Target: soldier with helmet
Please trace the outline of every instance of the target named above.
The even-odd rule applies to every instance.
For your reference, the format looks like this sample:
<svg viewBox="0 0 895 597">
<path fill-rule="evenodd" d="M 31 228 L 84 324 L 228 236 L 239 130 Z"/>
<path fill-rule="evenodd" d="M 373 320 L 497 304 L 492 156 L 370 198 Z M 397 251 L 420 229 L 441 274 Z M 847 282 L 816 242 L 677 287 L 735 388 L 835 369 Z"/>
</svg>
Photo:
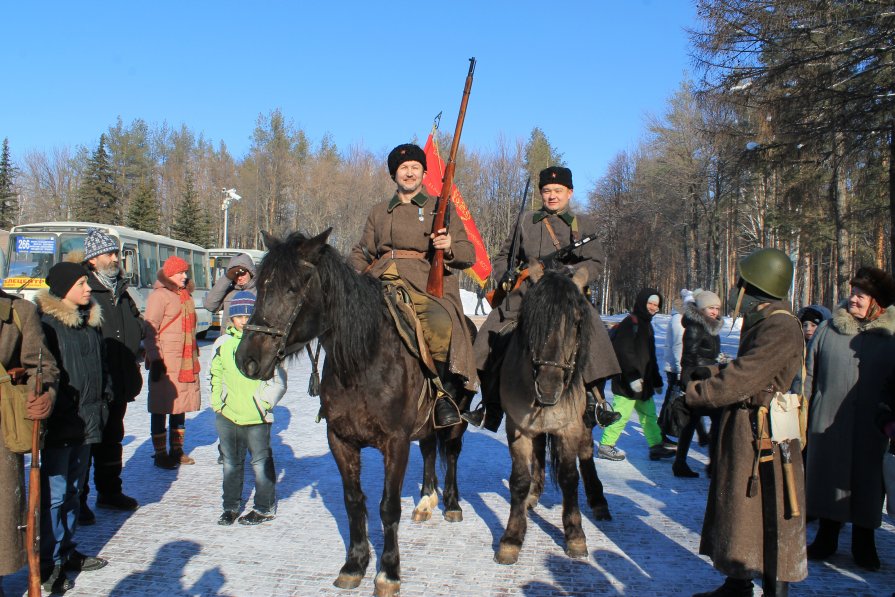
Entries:
<svg viewBox="0 0 895 597">
<path fill-rule="evenodd" d="M 786 392 L 801 369 L 804 345 L 800 324 L 786 301 L 793 275 L 793 263 L 783 251 L 767 248 L 754 252 L 739 262 L 740 278 L 730 297 L 744 316 L 738 356 L 725 366 L 700 367 L 693 371 L 686 393 L 686 403 L 693 408 L 722 408 L 717 441 L 716 462 L 710 486 L 699 553 L 711 557 L 714 567 L 728 577 L 722 586 L 698 597 L 751 596 L 753 592 L 752 578 L 762 577 L 764 595 L 787 595 L 788 583 L 803 580 L 807 575 L 805 524 L 804 511 L 804 479 L 799 439 L 772 443 L 766 410 L 776 392 Z M 791 475 L 784 474 L 784 462 L 791 465 Z"/>
</svg>

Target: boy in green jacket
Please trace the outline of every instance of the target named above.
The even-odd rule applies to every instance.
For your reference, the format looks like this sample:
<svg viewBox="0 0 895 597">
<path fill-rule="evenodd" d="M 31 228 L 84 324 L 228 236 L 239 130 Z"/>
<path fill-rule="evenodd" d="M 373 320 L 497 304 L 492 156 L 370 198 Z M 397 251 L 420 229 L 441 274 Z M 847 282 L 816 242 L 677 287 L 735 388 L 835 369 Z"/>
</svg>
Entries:
<svg viewBox="0 0 895 597">
<path fill-rule="evenodd" d="M 223 512 L 218 521 L 222 525 L 232 525 L 239 515 L 243 488 L 245 453 L 249 451 L 255 476 L 255 493 L 253 511 L 239 518 L 240 524 L 255 525 L 274 519 L 276 510 L 276 477 L 270 442 L 270 433 L 273 420 L 271 411 L 286 392 L 286 372 L 282 363 L 278 366 L 272 379 L 265 381 L 253 380 L 243 376 L 235 364 L 235 354 L 242 337 L 242 330 L 254 310 L 255 296 L 252 292 L 240 291 L 234 295 L 229 307 L 230 326 L 214 344 L 214 354 L 211 365 L 212 407 L 216 414 L 216 426 L 220 439 L 220 446 L 223 459 Z"/>
</svg>

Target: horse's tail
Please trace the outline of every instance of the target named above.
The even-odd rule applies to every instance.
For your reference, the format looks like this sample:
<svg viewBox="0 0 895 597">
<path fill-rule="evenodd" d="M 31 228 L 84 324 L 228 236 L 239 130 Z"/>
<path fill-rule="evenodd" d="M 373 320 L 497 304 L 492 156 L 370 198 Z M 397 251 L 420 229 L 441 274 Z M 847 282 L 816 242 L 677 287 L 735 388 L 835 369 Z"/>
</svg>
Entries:
<svg viewBox="0 0 895 597">
<path fill-rule="evenodd" d="M 449 442 L 456 446 L 458 453 L 462 446 L 462 434 L 454 437 L 454 427 L 449 427 L 436 430 L 436 444 L 438 456 L 441 464 L 442 473 L 446 472 L 448 464 L 448 446 Z"/>
<path fill-rule="evenodd" d="M 553 434 L 545 434 L 546 439 L 545 441 L 546 451 L 549 456 L 550 462 L 550 476 L 552 484 L 555 488 L 559 488 L 558 474 L 559 476 L 560 451 L 559 444 Z"/>
</svg>

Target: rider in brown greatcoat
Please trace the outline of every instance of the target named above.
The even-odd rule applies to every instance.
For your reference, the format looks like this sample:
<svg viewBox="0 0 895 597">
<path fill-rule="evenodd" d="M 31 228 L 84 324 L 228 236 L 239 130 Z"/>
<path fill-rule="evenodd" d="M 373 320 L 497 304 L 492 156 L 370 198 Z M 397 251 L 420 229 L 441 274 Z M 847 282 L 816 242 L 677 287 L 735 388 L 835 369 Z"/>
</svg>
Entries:
<svg viewBox="0 0 895 597">
<path fill-rule="evenodd" d="M 474 392 L 478 381 L 473 357 L 471 333 L 465 323 L 457 275 L 452 270 L 463 270 L 475 263 L 475 251 L 453 206 L 448 206 L 452 213 L 448 227 L 434 233 L 432 229 L 436 200 L 425 193 L 422 187 L 423 176 L 426 170 L 426 158 L 422 148 L 412 144 L 403 144 L 393 149 L 388 156 L 389 173 L 398 186 L 392 199 L 376 204 L 369 214 L 361 239 L 350 252 L 349 263 L 359 272 L 365 272 L 379 279 L 401 281 L 407 288 L 423 328 L 423 333 L 445 389 L 458 405 L 463 391 Z M 443 298 L 437 298 L 425 292 L 431 263 L 427 258 L 432 248 L 444 250 L 445 271 L 443 281 Z M 435 407 L 435 422 L 438 427 L 454 425 L 461 422 L 457 408 L 444 399 L 437 399 Z"/>
<path fill-rule="evenodd" d="M 540 209 L 522 214 L 519 223 L 519 241 L 515 256 L 509 256 L 515 232 L 511 232 L 493 262 L 492 277 L 498 281 L 502 280 L 508 266 L 508 256 L 515 263 L 524 265 L 533 260 L 539 260 L 572 243 L 596 231 L 596 223 L 588 216 L 574 214 L 569 206 L 573 193 L 572 172 L 567 168 L 554 166 L 541 170 L 539 178 L 539 187 L 543 205 Z M 474 346 L 477 366 L 482 384 L 482 408 L 463 416 L 472 423 L 483 426 L 496 432 L 502 418 L 498 384 L 499 368 L 508 335 L 515 326 L 524 295 L 532 284 L 527 278 L 517 288 L 508 293 L 501 305 L 491 311 L 478 333 Z M 588 390 L 588 408 L 585 416 L 591 427 L 595 404 L 593 391 L 602 392 L 599 381 L 619 373 L 620 369 L 605 327 L 595 312 L 591 320 L 591 346 L 582 350 L 587 359 L 584 369 L 584 380 Z M 567 264 L 575 269 L 586 268 L 589 281 L 596 280 L 602 271 L 604 257 L 599 241 L 593 240 L 574 251 Z"/>
</svg>

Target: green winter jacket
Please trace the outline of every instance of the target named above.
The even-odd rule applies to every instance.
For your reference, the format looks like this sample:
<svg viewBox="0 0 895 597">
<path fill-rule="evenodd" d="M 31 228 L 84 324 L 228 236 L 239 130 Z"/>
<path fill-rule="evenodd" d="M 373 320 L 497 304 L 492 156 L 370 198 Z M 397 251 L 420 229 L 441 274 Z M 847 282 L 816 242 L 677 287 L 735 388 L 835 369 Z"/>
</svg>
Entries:
<svg viewBox="0 0 895 597">
<path fill-rule="evenodd" d="M 274 422 L 271 411 L 286 392 L 286 372 L 282 364 L 278 366 L 272 379 L 264 381 L 247 378 L 238 369 L 235 362 L 235 354 L 243 334 L 232 326 L 228 326 L 225 335 L 220 336 L 214 345 L 214 353 L 210 369 L 212 394 L 211 399 L 211 408 L 237 425 L 249 425 Z"/>
</svg>

